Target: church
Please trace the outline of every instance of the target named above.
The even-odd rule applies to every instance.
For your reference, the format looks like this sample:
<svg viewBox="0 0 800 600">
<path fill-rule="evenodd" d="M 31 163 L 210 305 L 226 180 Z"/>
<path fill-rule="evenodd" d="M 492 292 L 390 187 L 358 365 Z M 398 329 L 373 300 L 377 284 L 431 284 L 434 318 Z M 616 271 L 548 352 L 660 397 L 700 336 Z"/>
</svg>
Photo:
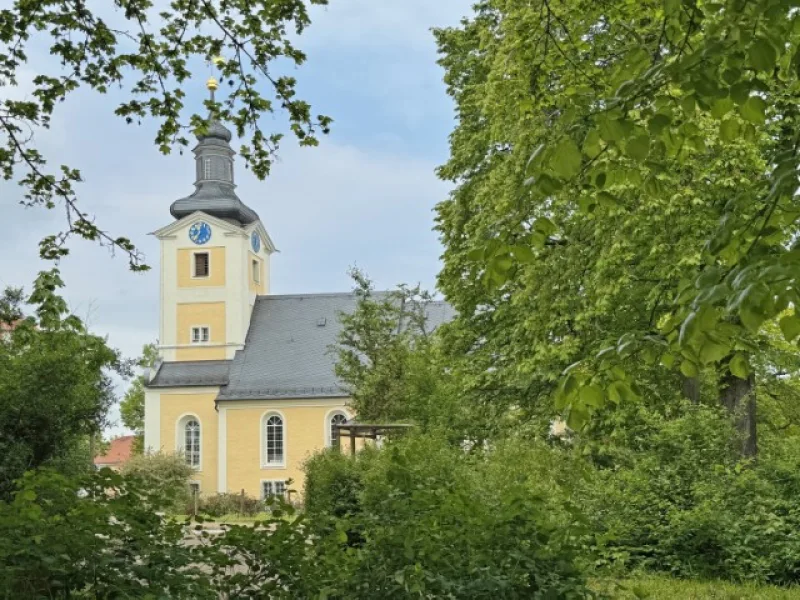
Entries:
<svg viewBox="0 0 800 600">
<path fill-rule="evenodd" d="M 341 327 L 337 316 L 355 310 L 357 300 L 353 293 L 271 295 L 270 290 L 270 260 L 277 249 L 258 214 L 236 195 L 231 131 L 213 119 L 193 150 L 196 163 L 195 191 L 169 206 L 173 222 L 153 232 L 160 243 L 160 279 L 159 362 L 146 374 L 144 447 L 148 452 L 181 453 L 196 472 L 192 486 L 202 494 L 244 492 L 255 497 L 284 494 L 289 487 L 303 493 L 303 464 L 314 452 L 338 443 L 336 426 L 354 418 L 347 391 L 334 375 L 335 356 L 331 351 Z M 434 326 L 450 318 L 453 312 L 445 302 L 433 302 L 429 307 L 429 324 Z"/>
</svg>

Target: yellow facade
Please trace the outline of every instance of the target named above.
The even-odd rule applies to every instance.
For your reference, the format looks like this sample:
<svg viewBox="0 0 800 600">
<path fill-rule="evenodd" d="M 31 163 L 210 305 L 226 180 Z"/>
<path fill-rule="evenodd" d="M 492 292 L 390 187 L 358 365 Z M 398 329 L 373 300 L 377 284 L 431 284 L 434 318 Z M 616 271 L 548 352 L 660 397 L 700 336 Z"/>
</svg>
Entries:
<svg viewBox="0 0 800 600">
<path fill-rule="evenodd" d="M 297 491 L 290 499 L 299 499 L 302 495 L 305 478 L 303 468 L 308 458 L 325 447 L 329 442 L 330 415 L 347 411 L 344 399 L 284 400 L 263 400 L 244 403 L 224 402 L 215 408 L 216 391 L 206 388 L 203 393 L 173 393 L 165 391 L 160 396 L 160 431 L 161 449 L 165 452 L 179 452 L 183 446 L 183 426 L 189 418 L 196 418 L 201 425 L 201 465 L 194 479 L 200 483 L 201 494 L 212 494 L 222 490 L 231 493 L 240 493 L 243 489 L 248 496 L 260 497 L 263 480 L 293 481 L 287 488 Z M 265 416 L 279 414 L 284 422 L 284 463 L 280 467 L 263 465 L 265 437 Z M 221 478 L 218 463 L 219 457 L 226 458 Z M 343 451 L 348 452 L 349 440 L 345 437 L 343 441 Z"/>
<path fill-rule="evenodd" d="M 209 345 L 197 344 L 193 347 L 179 347 L 176 351 L 176 359 L 180 361 L 197 360 L 210 360 L 225 359 L 226 325 L 226 307 L 224 302 L 208 302 L 204 303 L 182 303 L 177 305 L 177 326 L 176 339 L 179 346 L 190 345 L 191 341 L 191 331 L 193 327 L 204 326 L 209 327 Z"/>
<path fill-rule="evenodd" d="M 177 250 L 177 284 L 179 288 L 202 287 L 220 287 L 226 285 L 226 272 L 225 265 L 226 251 L 225 247 L 200 247 L 195 249 L 191 248 L 182 248 Z M 199 252 L 207 252 L 209 256 L 209 275 L 205 277 L 194 277 L 193 255 Z"/>
<path fill-rule="evenodd" d="M 226 409 L 226 454 L 228 458 L 227 473 L 227 484 L 229 491 L 238 492 L 244 489 L 247 494 L 259 497 L 262 480 L 293 480 L 290 489 L 296 490 L 301 496 L 304 483 L 303 464 L 315 453 L 323 449 L 327 442 L 326 428 L 329 424 L 327 418 L 332 412 L 345 409 L 342 399 L 323 400 L 298 405 L 291 400 L 261 401 L 240 407 L 233 403 L 220 407 Z M 263 465 L 264 422 L 266 415 L 279 414 L 284 421 L 284 465 L 280 467 Z"/>
<path fill-rule="evenodd" d="M 264 268 L 264 262 L 265 261 L 251 252 L 248 254 L 249 258 L 249 287 L 250 291 L 261 295 L 265 293 L 266 288 L 265 284 L 266 276 Z M 259 275 L 259 279 L 257 282 L 254 277 L 254 270 L 253 266 L 254 260 L 257 265 Z"/>
<path fill-rule="evenodd" d="M 215 407 L 216 392 L 195 394 L 175 394 L 164 392 L 160 398 L 161 427 L 160 436 L 162 448 L 165 452 L 178 452 L 183 444 L 180 422 L 186 417 L 193 416 L 199 420 L 201 432 L 201 465 L 195 477 L 204 493 L 216 491 L 218 475 L 217 467 L 218 427 L 218 417 Z"/>
</svg>

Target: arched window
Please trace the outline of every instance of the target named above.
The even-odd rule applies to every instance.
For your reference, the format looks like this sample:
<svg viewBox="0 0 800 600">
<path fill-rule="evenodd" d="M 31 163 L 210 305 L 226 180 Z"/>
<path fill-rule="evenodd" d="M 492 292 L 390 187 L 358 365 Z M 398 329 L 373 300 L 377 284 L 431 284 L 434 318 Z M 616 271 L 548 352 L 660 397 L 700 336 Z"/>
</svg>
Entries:
<svg viewBox="0 0 800 600">
<path fill-rule="evenodd" d="M 339 429 L 336 427 L 345 423 L 348 419 L 344 413 L 340 412 L 336 412 L 329 416 L 328 421 L 328 434 L 329 446 L 336 448 L 339 446 Z"/>
<path fill-rule="evenodd" d="M 201 459 L 201 431 L 199 421 L 193 417 L 189 417 L 184 420 L 182 428 L 183 439 L 182 450 L 184 454 L 186 462 L 192 467 L 199 468 Z"/>
<path fill-rule="evenodd" d="M 282 417 L 277 414 L 269 414 L 264 421 L 264 466 L 278 466 L 284 464 L 285 447 L 284 424 Z"/>
</svg>

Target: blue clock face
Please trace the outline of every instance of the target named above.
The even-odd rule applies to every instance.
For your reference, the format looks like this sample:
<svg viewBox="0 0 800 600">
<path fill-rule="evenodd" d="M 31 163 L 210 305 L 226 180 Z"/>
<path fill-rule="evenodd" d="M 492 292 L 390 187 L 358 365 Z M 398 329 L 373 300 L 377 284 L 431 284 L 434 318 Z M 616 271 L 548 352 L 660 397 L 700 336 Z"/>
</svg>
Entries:
<svg viewBox="0 0 800 600">
<path fill-rule="evenodd" d="M 191 226 L 189 233 L 190 240 L 199 245 L 205 244 L 210 240 L 212 231 L 210 225 L 202 221 L 198 221 Z"/>
<path fill-rule="evenodd" d="M 261 245 L 261 241 L 258 233 L 254 232 L 251 235 L 251 245 L 254 252 L 257 253 L 259 252 Z"/>
</svg>

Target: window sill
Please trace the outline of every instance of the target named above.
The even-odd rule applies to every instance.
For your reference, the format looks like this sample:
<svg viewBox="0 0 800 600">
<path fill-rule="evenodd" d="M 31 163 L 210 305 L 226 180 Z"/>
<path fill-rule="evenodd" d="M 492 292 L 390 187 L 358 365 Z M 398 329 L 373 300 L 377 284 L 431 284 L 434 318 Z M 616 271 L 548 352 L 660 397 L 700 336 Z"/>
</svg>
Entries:
<svg viewBox="0 0 800 600">
<path fill-rule="evenodd" d="M 262 464 L 261 467 L 262 470 L 276 470 L 285 469 L 286 467 L 285 463 L 277 464 L 278 463 L 274 464 Z"/>
</svg>

